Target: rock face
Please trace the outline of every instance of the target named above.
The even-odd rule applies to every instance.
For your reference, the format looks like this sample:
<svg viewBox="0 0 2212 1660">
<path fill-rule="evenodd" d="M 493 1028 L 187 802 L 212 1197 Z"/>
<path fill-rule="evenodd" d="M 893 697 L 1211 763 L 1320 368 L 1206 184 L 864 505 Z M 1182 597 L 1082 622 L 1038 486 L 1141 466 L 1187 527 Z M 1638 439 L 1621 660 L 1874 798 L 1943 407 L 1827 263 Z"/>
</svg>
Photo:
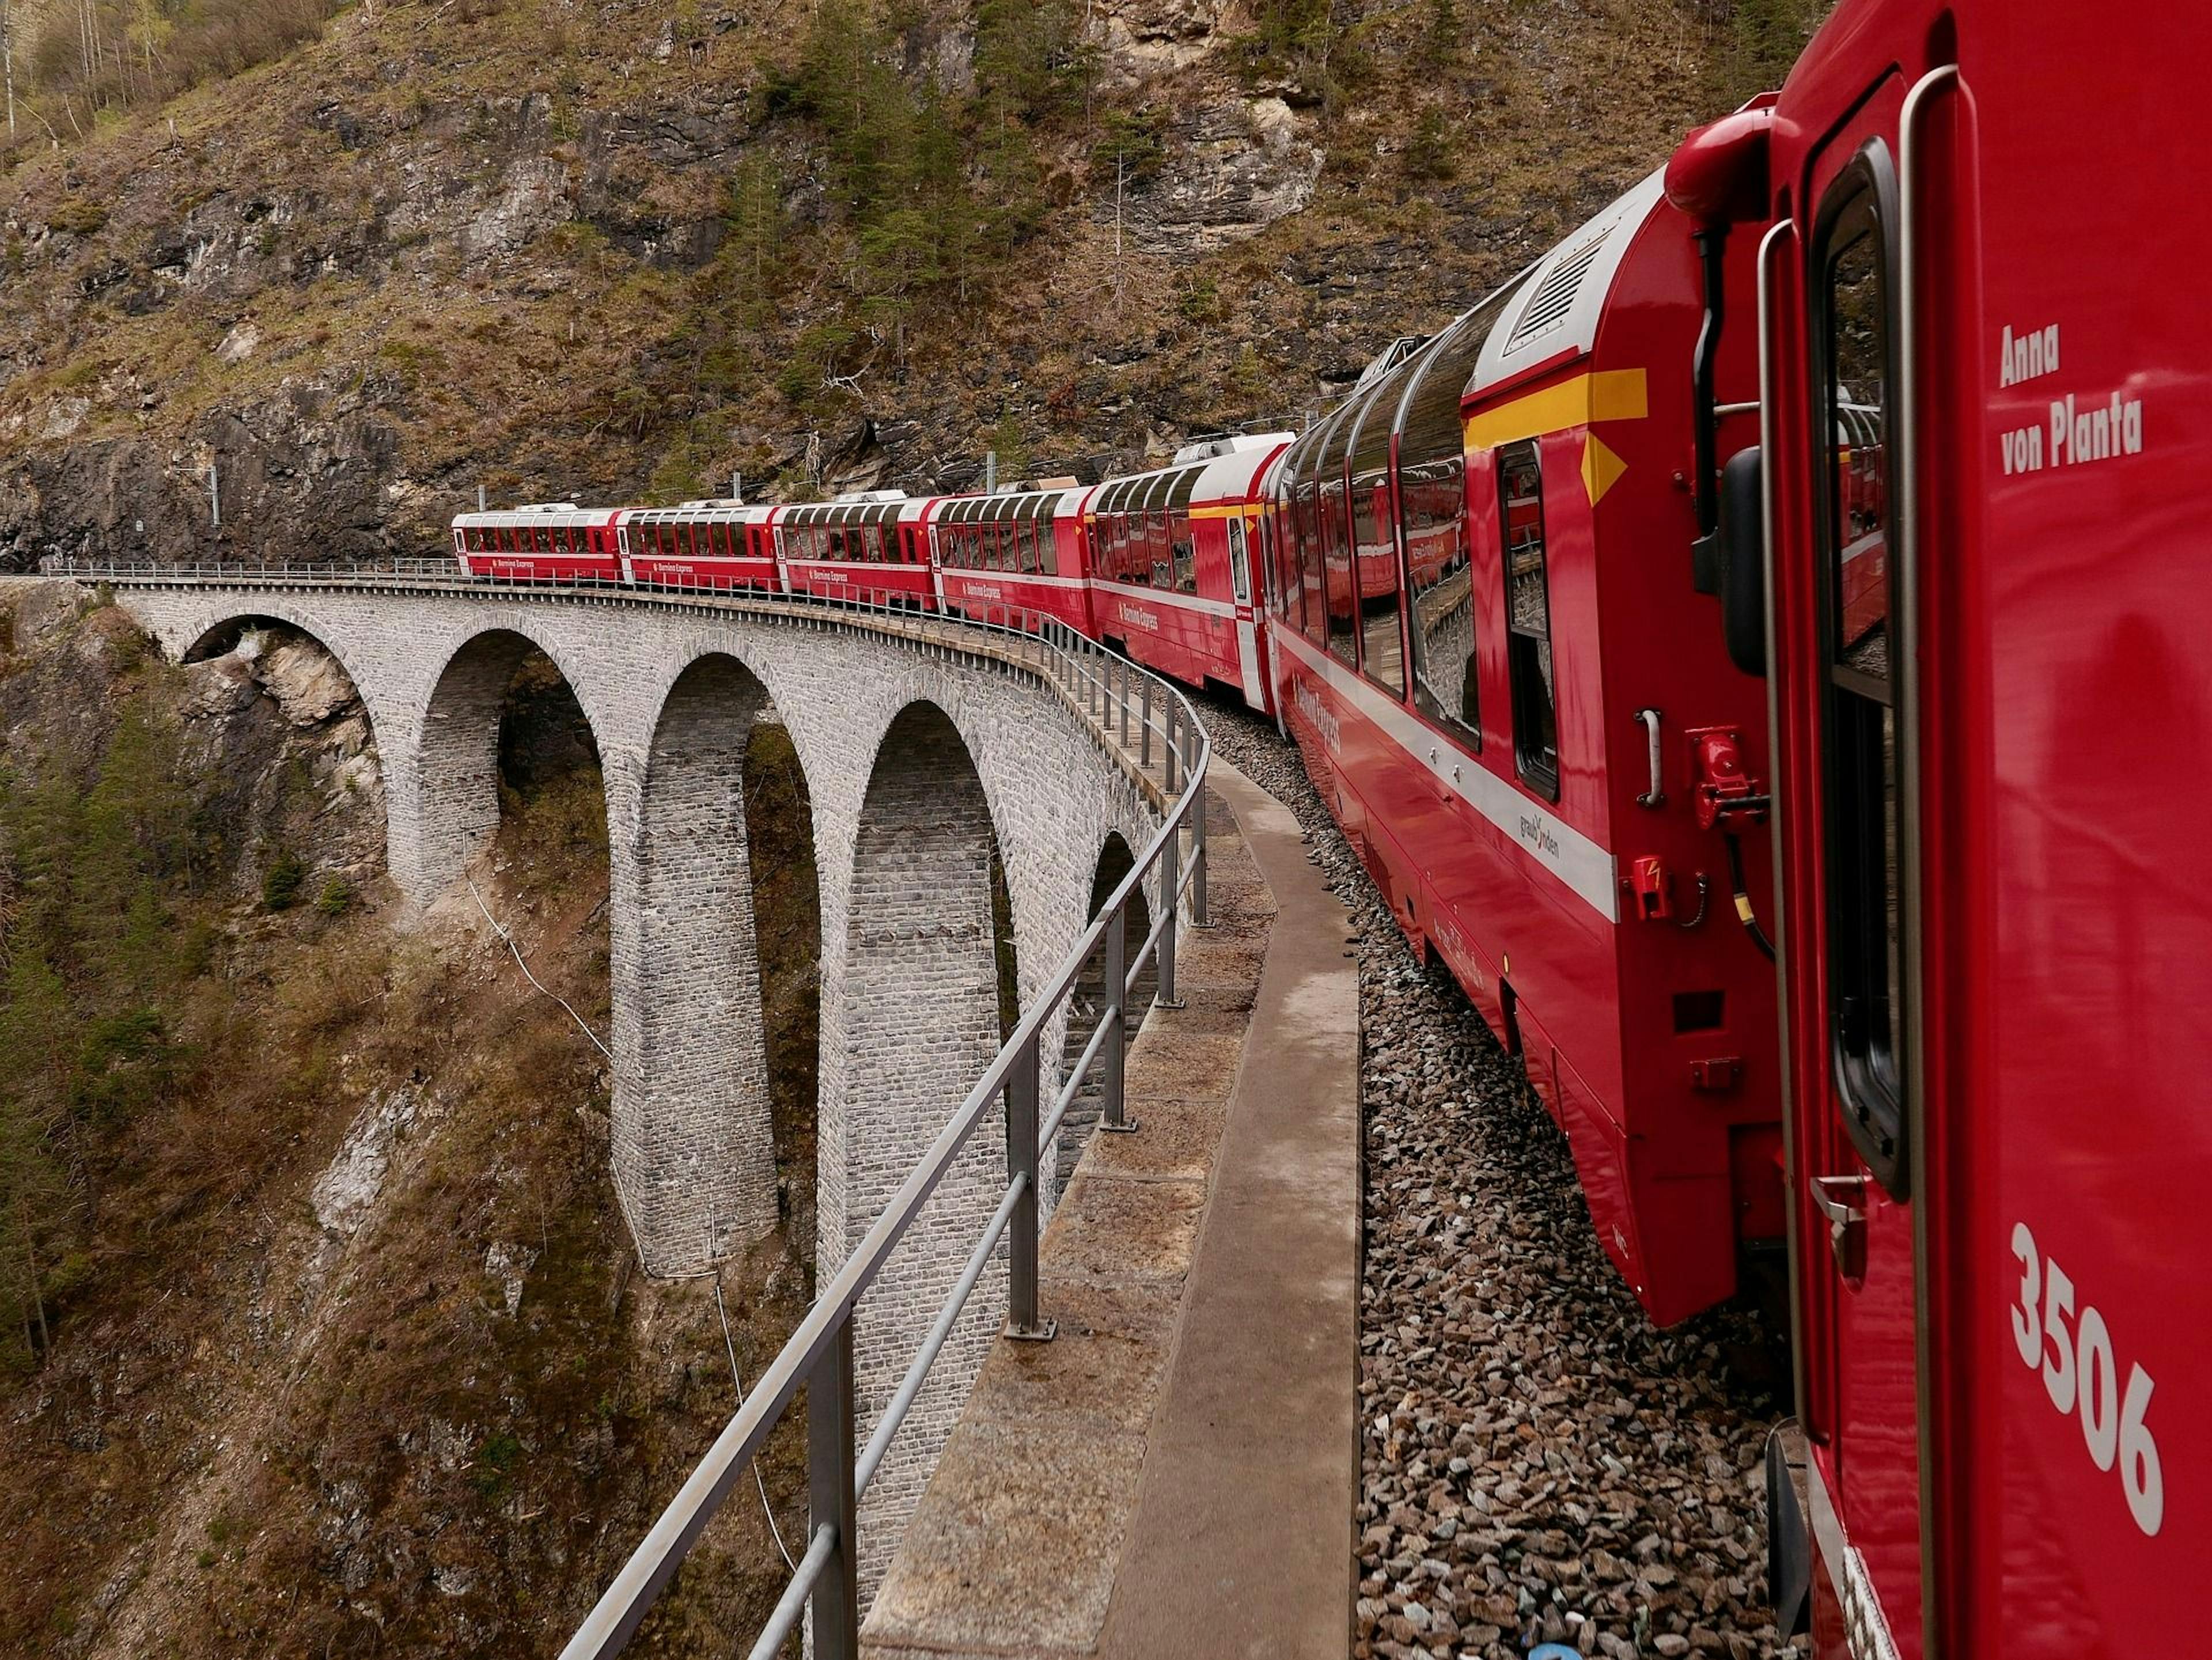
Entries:
<svg viewBox="0 0 2212 1660">
<path fill-rule="evenodd" d="M 389 375 L 343 385 L 332 374 L 288 383 L 270 397 L 203 415 L 175 441 L 146 437 L 87 437 L 70 443 L 38 443 L 0 457 L 0 565 L 27 569 L 47 555 L 120 562 L 350 561 L 390 552 L 387 505 L 399 441 L 387 407 L 395 389 Z M 32 436 L 54 437 L 54 423 L 76 399 L 0 417 L 0 445 Z M 231 350 L 250 356 L 251 325 L 224 337 Z M 224 522 L 217 526 L 210 502 L 210 468 Z"/>
<path fill-rule="evenodd" d="M 404 1088 L 369 1099 L 357 1116 L 331 1162 L 313 1184 L 309 1196 L 318 1222 L 326 1233 L 350 1238 L 374 1209 L 382 1192 L 397 1140 L 414 1123 L 418 1105 L 415 1091 Z"/>
<path fill-rule="evenodd" d="M 959 489 L 974 481 L 984 450 L 1018 447 L 1039 472 L 1119 471 L 1199 431 L 1284 426 L 1391 337 L 1431 330 L 1655 163 L 1680 131 L 1756 86 L 1715 92 L 1716 35 L 1675 7 L 1348 0 L 1046 0 L 1017 9 L 850 1 L 884 25 L 868 50 L 920 100 L 950 100 L 939 173 L 962 179 L 975 220 L 909 188 L 897 216 L 864 219 L 848 152 L 800 63 L 815 4 L 732 0 L 702 13 L 563 3 L 527 21 L 509 0 L 387 0 L 337 12 L 319 41 L 163 112 L 136 110 L 57 151 L 1 138 L 0 569 L 57 555 L 128 560 L 301 561 L 435 552 L 450 517 L 476 501 L 684 499 L 741 472 L 757 499 L 794 499 L 842 484 Z M 894 161 L 926 136 L 895 97 L 860 149 Z M 840 459 L 854 432 L 878 435 L 872 452 Z M 990 33 L 1033 13 L 1034 37 Z"/>
<path fill-rule="evenodd" d="M 1312 198 L 1324 159 L 1304 121 L 1279 98 L 1265 97 L 1203 106 L 1177 125 L 1172 161 L 1130 216 L 1139 246 L 1170 258 L 1200 255 L 1257 235 L 1276 222 L 1304 210 Z"/>
</svg>

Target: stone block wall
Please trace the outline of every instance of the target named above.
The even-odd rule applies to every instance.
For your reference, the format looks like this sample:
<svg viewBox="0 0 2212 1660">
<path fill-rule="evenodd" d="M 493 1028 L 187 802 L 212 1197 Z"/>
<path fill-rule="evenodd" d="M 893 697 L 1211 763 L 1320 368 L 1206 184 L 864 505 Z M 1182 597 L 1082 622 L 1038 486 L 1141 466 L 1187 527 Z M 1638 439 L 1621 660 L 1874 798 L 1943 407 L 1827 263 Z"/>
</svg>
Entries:
<svg viewBox="0 0 2212 1660">
<path fill-rule="evenodd" d="M 999 1031 L 987 869 L 994 847 L 1006 872 L 1023 1006 L 1038 996 L 1086 925 L 1093 875 L 1109 835 L 1140 850 L 1158 830 L 1158 815 L 1080 715 L 1030 671 L 984 657 L 827 626 L 819 617 L 744 613 L 631 598 L 203 587 L 122 589 L 118 599 L 178 657 L 234 630 L 242 615 L 289 623 L 329 648 L 361 690 L 386 771 L 390 873 L 410 902 L 426 906 L 447 896 L 497 823 L 497 722 L 501 695 L 524 650 L 541 648 L 569 683 L 591 726 L 605 775 L 611 854 L 615 1179 L 642 1262 L 655 1274 L 696 1273 L 775 1221 L 775 1188 L 742 789 L 745 733 L 769 704 L 789 727 L 812 801 L 822 916 L 817 1196 L 819 1276 L 832 1275 L 996 1051 Z M 862 1434 L 872 1427 L 997 1201 L 1006 1172 L 1002 1120 L 994 1113 L 863 1305 L 857 1333 Z M 994 1265 L 868 1497 L 861 1554 L 873 1585 L 1004 1315 L 1003 1266 Z M 1042 1098 L 1048 1108 L 1066 1059 L 1064 1019 L 1044 1032 Z M 1040 1201 L 1049 1211 L 1060 1160 L 1048 1149 Z"/>
</svg>

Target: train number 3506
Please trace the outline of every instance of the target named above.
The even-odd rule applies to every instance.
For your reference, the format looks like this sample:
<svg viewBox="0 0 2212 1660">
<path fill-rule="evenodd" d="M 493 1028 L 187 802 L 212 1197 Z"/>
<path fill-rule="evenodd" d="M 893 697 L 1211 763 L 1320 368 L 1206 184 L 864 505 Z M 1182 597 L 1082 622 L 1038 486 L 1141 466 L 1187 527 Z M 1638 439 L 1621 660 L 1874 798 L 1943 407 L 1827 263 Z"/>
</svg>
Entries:
<svg viewBox="0 0 2212 1660">
<path fill-rule="evenodd" d="M 2111 1335 L 2100 1311 L 2086 1304 L 2075 1315 L 2075 1286 L 2055 1260 L 2042 1256 L 2026 1222 L 2014 1228 L 2010 1245 L 2023 1270 L 2017 1304 L 2010 1309 L 2013 1333 L 2021 1357 L 2030 1370 L 2039 1370 L 2052 1405 L 2063 1414 L 2077 1413 L 2087 1452 L 2100 1471 L 2118 1468 L 2130 1514 L 2143 1535 L 2156 1535 L 2161 1525 L 2164 1505 L 2161 1467 L 2156 1442 L 2145 1420 L 2154 1383 L 2140 1365 L 2130 1365 L 2123 1392 Z"/>
</svg>

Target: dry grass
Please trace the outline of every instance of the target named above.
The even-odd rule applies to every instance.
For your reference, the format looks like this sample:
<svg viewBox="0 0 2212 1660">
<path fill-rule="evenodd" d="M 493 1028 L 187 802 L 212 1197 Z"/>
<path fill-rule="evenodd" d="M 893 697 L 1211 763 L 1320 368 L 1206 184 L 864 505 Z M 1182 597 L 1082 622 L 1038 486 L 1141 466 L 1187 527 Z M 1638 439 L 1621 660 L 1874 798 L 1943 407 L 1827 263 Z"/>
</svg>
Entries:
<svg viewBox="0 0 2212 1660">
<path fill-rule="evenodd" d="M 308 904 L 275 915 L 220 884 L 188 906 L 217 936 L 172 1013 L 196 1059 L 163 1098 L 88 1136 L 87 1271 L 55 1310 L 55 1344 L 35 1375 L 0 1389 L 0 1513 L 10 1517 L 0 1599 L 0 1652 L 156 1653 L 541 1653 L 557 1645 L 733 1406 L 720 1329 L 703 1286 L 654 1286 L 640 1280 L 609 1182 L 607 1068 L 564 1013 L 531 991 L 472 910 L 400 933 L 380 883 L 335 918 Z M 479 879 L 544 979 L 604 1032 L 607 1009 L 606 858 L 597 768 L 548 743 Z M 0 702 L 15 764 L 83 764 L 82 708 L 106 708 L 155 666 L 96 666 L 68 641 L 0 662 Z M 766 1612 L 781 1573 L 757 1505 L 733 1507 L 655 1623 L 659 1652 L 703 1653 Z M 726 1273 L 739 1365 L 757 1377 L 811 1292 L 811 1213 Z M 307 1198 L 365 1102 L 416 1102 L 370 1221 L 348 1239 L 322 1231 Z M 811 1070 L 778 1111 L 792 1188 L 811 1189 Z M 801 1519 L 800 1420 L 781 1432 L 763 1465 L 790 1531 Z M 787 917 L 764 892 L 763 935 L 804 937 L 811 879 Z M 771 991 L 804 1012 L 807 992 L 786 959 L 771 970 Z M 508 1310 L 501 1255 L 523 1266 L 520 1306 Z M 811 1014 L 786 1016 L 783 1041 L 811 1043 Z M 125 640 L 100 612 L 82 626 Z"/>
</svg>

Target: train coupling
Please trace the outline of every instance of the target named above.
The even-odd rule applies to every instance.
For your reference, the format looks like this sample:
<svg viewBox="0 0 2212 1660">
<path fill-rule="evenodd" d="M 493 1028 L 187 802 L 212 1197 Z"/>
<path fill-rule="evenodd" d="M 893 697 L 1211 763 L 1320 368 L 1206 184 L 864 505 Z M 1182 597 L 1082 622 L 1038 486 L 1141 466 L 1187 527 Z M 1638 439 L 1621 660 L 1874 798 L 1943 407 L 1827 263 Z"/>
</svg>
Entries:
<svg viewBox="0 0 2212 1660">
<path fill-rule="evenodd" d="M 1708 727 L 1691 732 L 1694 809 L 1700 829 L 1735 830 L 1747 824 L 1763 823 L 1771 806 L 1771 796 L 1759 788 L 1744 767 L 1740 729 L 1730 727 Z"/>
</svg>

